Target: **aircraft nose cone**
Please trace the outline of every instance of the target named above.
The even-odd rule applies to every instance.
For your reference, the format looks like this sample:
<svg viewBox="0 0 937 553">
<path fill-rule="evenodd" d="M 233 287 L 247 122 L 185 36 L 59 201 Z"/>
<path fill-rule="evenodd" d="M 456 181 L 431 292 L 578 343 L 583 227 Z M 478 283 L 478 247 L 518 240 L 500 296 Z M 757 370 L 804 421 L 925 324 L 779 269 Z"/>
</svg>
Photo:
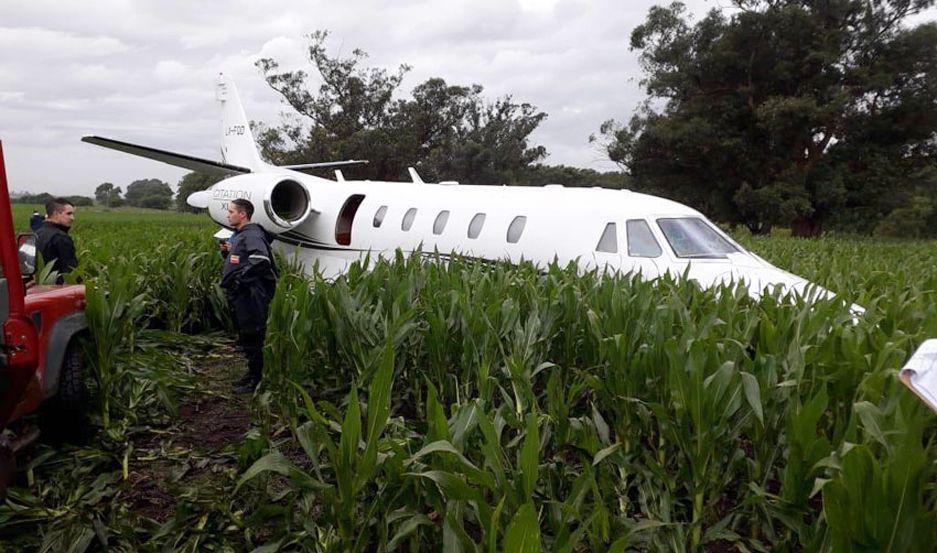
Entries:
<svg viewBox="0 0 937 553">
<path fill-rule="evenodd" d="M 767 288 L 769 292 L 780 285 L 782 294 L 793 293 L 816 298 L 821 297 L 828 297 L 832 293 L 800 277 L 773 267 L 737 265 L 733 263 L 730 267 L 705 264 L 691 264 L 689 276 L 704 286 L 716 286 L 723 284 L 745 282 L 749 293 L 755 299 L 759 299 Z"/>
</svg>

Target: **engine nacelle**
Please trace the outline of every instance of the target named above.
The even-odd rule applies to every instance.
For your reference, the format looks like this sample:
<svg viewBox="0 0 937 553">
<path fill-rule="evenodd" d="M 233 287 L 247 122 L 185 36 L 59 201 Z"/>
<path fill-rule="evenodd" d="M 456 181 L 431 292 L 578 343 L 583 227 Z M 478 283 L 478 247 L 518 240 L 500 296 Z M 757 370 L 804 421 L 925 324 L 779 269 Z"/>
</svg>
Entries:
<svg viewBox="0 0 937 553">
<path fill-rule="evenodd" d="M 227 226 L 227 214 L 228 204 L 231 200 L 242 198 L 252 202 L 255 211 L 250 222 L 257 223 L 271 233 L 278 234 L 290 230 L 303 222 L 313 210 L 309 192 L 303 183 L 289 176 L 262 174 L 247 174 L 228 178 L 214 185 L 197 198 L 190 196 L 189 203 L 195 206 L 195 202 L 208 204 L 200 207 L 207 207 L 210 217 L 223 226 Z"/>
</svg>

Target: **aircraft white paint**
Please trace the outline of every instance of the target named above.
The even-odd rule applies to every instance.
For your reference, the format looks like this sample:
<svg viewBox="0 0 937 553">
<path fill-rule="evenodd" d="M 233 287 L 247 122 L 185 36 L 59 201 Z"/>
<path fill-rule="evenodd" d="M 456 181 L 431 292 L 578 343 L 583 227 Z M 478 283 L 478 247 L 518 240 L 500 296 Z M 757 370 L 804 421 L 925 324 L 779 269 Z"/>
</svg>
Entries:
<svg viewBox="0 0 937 553">
<path fill-rule="evenodd" d="M 253 220 L 275 235 L 274 245 L 288 257 L 296 255 L 310 270 L 316 263 L 325 277 L 335 277 L 364 257 L 393 257 L 397 248 L 405 252 L 454 252 L 486 260 L 530 261 L 541 266 L 576 262 L 582 270 L 639 271 L 648 279 L 667 273 L 687 275 L 707 287 L 731 280 L 747 280 L 751 294 L 756 297 L 772 284 L 802 295 L 830 295 L 829 291 L 774 266 L 739 245 L 696 210 L 670 200 L 624 190 L 568 188 L 556 184 L 543 187 L 465 185 L 452 182 L 424 183 L 411 168 L 412 182 L 346 181 L 339 170 L 335 181 L 306 174 L 300 171 L 362 162 L 350 161 L 278 167 L 265 163 L 259 155 L 234 84 L 221 75 L 217 90 L 222 109 L 222 163 L 88 135 L 82 141 L 198 171 L 232 175 L 204 191 L 189 195 L 188 204 L 207 209 L 212 218 L 224 227 L 228 200 L 245 197 L 256 206 Z"/>
</svg>

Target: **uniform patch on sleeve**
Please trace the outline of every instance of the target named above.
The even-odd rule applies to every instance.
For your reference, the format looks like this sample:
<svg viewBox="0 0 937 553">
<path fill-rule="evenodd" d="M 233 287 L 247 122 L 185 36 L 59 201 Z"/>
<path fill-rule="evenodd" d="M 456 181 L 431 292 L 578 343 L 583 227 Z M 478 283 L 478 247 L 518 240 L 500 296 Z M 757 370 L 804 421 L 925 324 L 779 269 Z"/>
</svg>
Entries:
<svg viewBox="0 0 937 553">
<path fill-rule="evenodd" d="M 239 264 L 239 256 L 237 255 L 229 255 L 228 258 L 231 264 Z"/>
</svg>

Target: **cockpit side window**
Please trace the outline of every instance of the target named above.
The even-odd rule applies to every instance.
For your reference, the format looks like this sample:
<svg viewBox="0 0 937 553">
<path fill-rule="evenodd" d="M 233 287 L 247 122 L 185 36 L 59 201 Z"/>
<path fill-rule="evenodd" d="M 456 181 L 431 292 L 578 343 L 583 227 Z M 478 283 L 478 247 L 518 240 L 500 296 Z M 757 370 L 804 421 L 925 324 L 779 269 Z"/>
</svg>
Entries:
<svg viewBox="0 0 937 553">
<path fill-rule="evenodd" d="M 686 217 L 684 218 L 665 218 L 657 219 L 658 225 L 676 255 L 681 258 L 725 258 L 727 254 L 740 252 L 737 248 L 722 236 L 702 218 L 696 217 Z"/>
<path fill-rule="evenodd" d="M 653 234 L 646 220 L 640 219 L 626 221 L 626 227 L 628 246 L 628 255 L 631 257 L 641 257 L 654 258 L 659 257 L 662 253 L 662 249 Z"/>
<path fill-rule="evenodd" d="M 618 243 L 616 223 L 608 222 L 595 249 L 599 252 L 610 253 L 618 253 Z"/>
</svg>

